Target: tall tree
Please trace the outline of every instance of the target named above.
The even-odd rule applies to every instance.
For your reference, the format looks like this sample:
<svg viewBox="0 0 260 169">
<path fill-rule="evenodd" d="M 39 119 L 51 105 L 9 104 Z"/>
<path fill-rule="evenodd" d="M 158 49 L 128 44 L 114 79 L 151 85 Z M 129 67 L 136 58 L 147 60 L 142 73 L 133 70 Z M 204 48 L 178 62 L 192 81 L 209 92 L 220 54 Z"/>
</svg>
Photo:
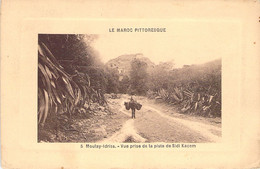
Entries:
<svg viewBox="0 0 260 169">
<path fill-rule="evenodd" d="M 95 65 L 96 66 L 101 64 L 98 53 L 91 47 L 91 43 L 99 36 L 95 35 L 89 35 L 69 34 L 39 34 L 38 40 L 40 44 L 42 41 L 49 49 L 58 61 L 64 68 L 68 73 L 72 73 L 72 75 L 77 68 L 77 66 L 91 66 Z"/>
<path fill-rule="evenodd" d="M 119 74 L 117 70 L 118 69 L 112 69 L 107 67 L 105 70 L 106 72 L 106 80 L 107 82 L 106 93 L 118 93 L 119 91 Z"/>
<path fill-rule="evenodd" d="M 128 93 L 130 85 L 130 81 L 129 77 L 125 75 L 121 81 L 119 81 L 119 91 L 120 93 L 124 93 L 124 94 Z"/>
<path fill-rule="evenodd" d="M 132 94 L 145 95 L 148 89 L 147 84 L 148 75 L 147 70 L 147 64 L 144 62 L 138 59 L 134 59 L 131 63 L 130 81 L 130 93 Z"/>
<path fill-rule="evenodd" d="M 171 61 L 169 62 L 161 62 L 157 65 L 155 67 L 151 73 L 151 74 L 148 81 L 149 87 L 150 90 L 154 91 L 158 91 L 163 88 L 163 89 L 167 89 L 168 88 L 169 76 L 169 72 L 173 69 L 174 65 L 175 64 Z"/>
</svg>

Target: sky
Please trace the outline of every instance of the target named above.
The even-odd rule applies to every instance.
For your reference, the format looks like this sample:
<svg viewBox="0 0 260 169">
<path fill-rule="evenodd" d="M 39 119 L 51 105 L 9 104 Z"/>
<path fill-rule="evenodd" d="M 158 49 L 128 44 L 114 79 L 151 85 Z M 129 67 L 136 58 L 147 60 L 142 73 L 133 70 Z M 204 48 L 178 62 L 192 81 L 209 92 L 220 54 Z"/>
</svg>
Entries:
<svg viewBox="0 0 260 169">
<path fill-rule="evenodd" d="M 99 53 L 103 62 L 106 62 L 121 55 L 128 54 L 143 53 L 144 56 L 149 58 L 153 62 L 157 64 L 160 62 L 172 61 L 175 63 L 175 67 L 182 67 L 183 65 L 198 64 L 205 63 L 220 58 L 235 55 L 238 47 L 238 38 L 239 29 L 237 29 L 237 25 L 225 23 L 205 23 L 199 24 L 195 23 L 171 25 L 174 31 L 171 30 L 166 33 L 125 33 L 112 33 L 100 34 L 99 37 L 92 45 Z"/>
</svg>

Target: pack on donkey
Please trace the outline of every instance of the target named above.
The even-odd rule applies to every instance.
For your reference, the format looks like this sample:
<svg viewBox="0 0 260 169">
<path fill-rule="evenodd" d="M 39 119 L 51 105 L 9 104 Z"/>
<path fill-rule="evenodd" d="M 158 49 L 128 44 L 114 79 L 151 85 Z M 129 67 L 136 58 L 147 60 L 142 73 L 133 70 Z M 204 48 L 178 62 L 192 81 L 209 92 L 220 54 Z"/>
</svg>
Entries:
<svg viewBox="0 0 260 169">
<path fill-rule="evenodd" d="M 142 105 L 135 100 L 134 100 L 132 96 L 131 97 L 129 102 L 124 102 L 125 108 L 128 110 L 130 110 L 131 108 L 132 112 L 132 117 L 134 120 L 135 116 L 135 109 L 140 110 L 142 106 Z"/>
</svg>

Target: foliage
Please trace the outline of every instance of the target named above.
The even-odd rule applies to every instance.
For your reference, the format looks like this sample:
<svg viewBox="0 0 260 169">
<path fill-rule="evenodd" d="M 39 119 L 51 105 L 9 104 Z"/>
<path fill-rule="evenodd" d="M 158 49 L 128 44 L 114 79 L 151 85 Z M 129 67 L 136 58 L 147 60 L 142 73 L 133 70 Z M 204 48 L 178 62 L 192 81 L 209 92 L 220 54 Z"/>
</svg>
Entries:
<svg viewBox="0 0 260 169">
<path fill-rule="evenodd" d="M 125 94 L 129 92 L 130 88 L 130 78 L 129 77 L 125 75 L 121 81 L 119 81 L 119 91 L 120 93 L 124 93 Z"/>
<path fill-rule="evenodd" d="M 148 77 L 147 68 L 147 64 L 145 62 L 138 59 L 134 59 L 131 63 L 130 81 L 130 94 L 135 94 L 142 95 L 146 94 L 147 90 L 148 90 L 147 81 Z"/>
<path fill-rule="evenodd" d="M 162 80 L 164 78 L 155 75 L 149 79 L 153 79 L 153 82 L 149 81 L 155 86 L 150 89 L 148 93 L 148 97 L 158 99 L 164 100 L 165 102 L 179 106 L 181 111 L 185 113 L 189 113 L 201 115 L 206 116 L 221 116 L 221 59 L 201 65 L 186 66 L 180 69 L 174 69 L 170 71 L 166 72 L 161 76 L 168 76 Z M 160 74 L 165 70 L 160 70 Z M 164 84 L 159 84 L 163 81 Z"/>
<path fill-rule="evenodd" d="M 162 62 L 155 66 L 155 67 L 151 73 L 150 77 L 149 75 L 148 83 L 149 89 L 153 91 L 159 91 L 161 89 L 167 89 L 168 87 L 168 81 L 170 74 L 169 76 L 169 71 L 172 70 L 173 66 L 173 63 L 171 62 Z"/>
<path fill-rule="evenodd" d="M 115 69 L 107 68 L 105 69 L 106 73 L 106 78 L 107 82 L 106 93 L 118 93 L 119 91 L 119 74 L 117 70 Z"/>
<path fill-rule="evenodd" d="M 58 61 L 64 68 L 67 72 L 73 74 L 76 69 L 77 69 L 76 66 L 93 66 L 102 65 L 101 61 L 100 61 L 98 53 L 91 47 L 91 43 L 99 36 L 95 35 L 82 35 L 76 34 L 78 35 L 72 34 L 39 34 L 39 41 L 45 44 L 55 57 Z"/>
<path fill-rule="evenodd" d="M 61 114 L 65 113 L 70 117 L 78 110 L 83 110 L 85 104 L 91 105 L 94 101 L 104 105 L 105 101 L 101 86 L 96 85 L 103 82 L 102 76 L 96 76 L 100 78 L 98 80 L 93 78 L 97 74 L 91 74 L 92 71 L 99 73 L 103 71 L 98 68 L 100 64 L 95 56 L 93 51 L 87 44 L 88 41 L 84 42 L 86 39 L 77 35 L 39 35 L 38 48 L 38 123 L 40 126 L 44 126 L 48 116 Z M 81 69 L 83 65 L 89 69 Z M 66 62 L 63 62 L 65 58 Z"/>
</svg>

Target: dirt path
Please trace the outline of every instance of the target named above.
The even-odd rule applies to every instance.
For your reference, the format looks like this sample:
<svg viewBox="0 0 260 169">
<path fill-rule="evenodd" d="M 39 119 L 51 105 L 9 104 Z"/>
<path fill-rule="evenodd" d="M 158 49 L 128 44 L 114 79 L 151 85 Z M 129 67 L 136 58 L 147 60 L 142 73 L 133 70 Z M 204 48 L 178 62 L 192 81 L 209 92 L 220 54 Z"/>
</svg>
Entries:
<svg viewBox="0 0 260 169">
<path fill-rule="evenodd" d="M 120 130 L 114 134 L 110 137 L 101 141 L 102 142 L 114 143 L 117 142 L 125 142 L 129 139 L 131 139 L 131 141 L 140 142 L 145 142 L 146 140 L 138 134 L 134 126 L 134 119 L 129 119 L 131 120 L 126 121 Z M 126 115 L 130 118 L 131 118 L 131 113 L 128 112 L 130 111 L 126 111 L 123 105 L 124 105 L 124 101 L 122 101 L 120 102 L 121 108 L 119 110 L 120 113 L 124 113 Z"/>
<path fill-rule="evenodd" d="M 126 110 L 124 106 L 124 102 L 129 100 L 130 96 L 126 95 L 119 95 L 119 97 L 113 98 L 107 98 L 108 106 L 102 108 L 97 104 L 92 106 L 92 110 L 87 117 L 83 116 L 78 116 L 68 121 L 61 125 L 64 128 L 60 128 L 56 132 L 50 128 L 49 130 L 45 129 L 39 134 L 40 138 L 39 137 L 40 142 L 79 142 L 112 143 L 135 142 L 139 143 L 146 142 L 159 143 L 157 142 L 186 143 L 198 143 L 221 142 L 221 119 L 217 119 L 192 116 L 178 113 L 174 111 L 174 107 L 161 103 L 151 101 L 144 97 L 135 97 L 143 106 L 141 110 L 136 112 L 136 119 L 131 119 L 131 110 Z"/>
<path fill-rule="evenodd" d="M 221 137 L 221 128 L 216 126 L 205 123 L 198 121 L 193 121 L 182 118 L 179 118 L 169 115 L 165 112 L 157 105 L 151 104 L 148 100 L 144 98 L 140 98 L 140 102 L 143 104 L 143 108 L 139 111 L 136 112 L 136 119 L 130 119 L 125 122 L 120 130 L 109 137 L 100 142 L 188 142 L 192 143 L 215 142 L 219 142 Z M 127 97 L 123 96 L 120 102 L 121 107 L 119 110 L 119 112 L 124 114 L 131 118 L 131 111 L 125 110 L 123 103 Z"/>
</svg>

